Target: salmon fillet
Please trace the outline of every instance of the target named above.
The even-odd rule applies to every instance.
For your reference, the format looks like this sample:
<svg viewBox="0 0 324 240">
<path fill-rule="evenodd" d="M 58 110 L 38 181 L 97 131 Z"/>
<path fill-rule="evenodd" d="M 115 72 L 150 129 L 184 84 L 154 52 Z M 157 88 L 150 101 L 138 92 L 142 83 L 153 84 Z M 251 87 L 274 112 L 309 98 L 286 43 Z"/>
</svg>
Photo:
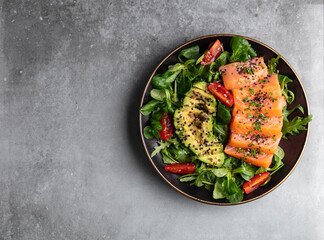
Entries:
<svg viewBox="0 0 324 240">
<path fill-rule="evenodd" d="M 256 166 L 267 168 L 271 165 L 273 156 L 273 154 L 259 153 L 258 152 L 254 155 L 252 156 L 253 152 L 252 154 L 251 149 L 247 148 L 247 149 L 238 148 L 228 145 L 227 145 L 224 150 L 225 153 L 236 158 L 241 159 L 244 161 Z"/>
<path fill-rule="evenodd" d="M 263 151 L 265 153 L 274 154 L 278 146 L 282 136 L 282 135 L 281 131 L 278 135 L 268 136 L 267 136 L 259 134 L 248 134 L 244 135 L 236 133 L 237 132 L 232 132 L 229 139 L 228 145 L 229 145 L 236 148 L 245 148 L 247 147 L 251 149 L 259 149 Z"/>
<path fill-rule="evenodd" d="M 273 156 L 278 146 L 282 136 L 281 130 L 283 125 L 283 121 L 282 110 L 286 104 L 286 102 L 281 92 L 277 74 L 268 74 L 266 66 L 262 57 L 258 58 L 252 58 L 250 61 L 233 63 L 220 67 L 224 84 L 227 89 L 232 90 L 234 100 L 234 104 L 230 128 L 231 132 L 228 144 L 225 148 L 224 152 L 231 156 L 241 159 L 251 164 L 261 167 L 267 168 L 271 165 Z"/>
<path fill-rule="evenodd" d="M 254 117 L 248 118 L 243 114 L 239 113 L 237 113 L 232 119 L 230 126 L 231 131 L 241 134 L 261 134 L 267 136 L 279 135 L 281 131 L 283 123 L 283 117 L 269 117 L 266 119 L 260 118 L 260 117 L 256 115 L 252 116 Z"/>
<path fill-rule="evenodd" d="M 223 82 L 225 87 L 230 90 L 235 89 L 239 89 L 242 87 L 250 86 L 251 84 L 258 83 L 258 80 L 266 77 L 268 73 L 267 71 L 267 67 L 262 57 L 255 57 L 245 62 L 237 62 L 222 66 L 219 69 L 222 75 Z"/>
</svg>

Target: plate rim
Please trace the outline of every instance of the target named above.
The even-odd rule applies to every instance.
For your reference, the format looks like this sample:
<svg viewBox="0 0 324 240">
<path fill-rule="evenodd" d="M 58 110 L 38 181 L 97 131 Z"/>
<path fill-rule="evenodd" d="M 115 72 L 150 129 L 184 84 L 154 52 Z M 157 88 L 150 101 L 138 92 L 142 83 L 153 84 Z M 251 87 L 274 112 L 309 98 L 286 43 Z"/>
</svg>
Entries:
<svg viewBox="0 0 324 240">
<path fill-rule="evenodd" d="M 217 202 L 213 202 L 200 199 L 186 193 L 172 184 L 159 170 L 156 166 L 151 157 L 149 152 L 148 152 L 143 133 L 142 119 L 142 115 L 140 110 L 143 105 L 145 95 L 153 77 L 161 65 L 173 54 L 180 49 L 196 41 L 208 38 L 215 37 L 228 37 L 239 36 L 244 38 L 255 43 L 259 44 L 275 53 L 276 54 L 281 56 L 280 58 L 286 63 L 295 75 L 300 85 L 305 98 L 307 109 L 305 114 L 309 115 L 309 104 L 306 92 L 302 82 L 299 77 L 297 73 L 294 69 L 284 57 L 275 50 L 269 46 L 259 41 L 252 38 L 240 35 L 234 34 L 212 34 L 199 37 L 188 41 L 184 43 L 177 47 L 173 50 L 165 57 L 160 62 L 154 69 L 147 82 L 143 91 L 140 103 L 139 110 L 139 127 L 142 143 L 144 147 L 147 156 L 154 168 L 163 179 L 174 189 L 185 196 L 196 201 L 207 204 L 222 206 L 231 206 L 238 205 L 250 202 L 258 199 L 268 194 L 274 190 L 282 184 L 291 174 L 297 166 L 302 157 L 308 141 L 309 132 L 310 126 L 309 122 L 306 132 L 306 137 L 300 154 L 296 162 L 286 176 L 282 180 L 269 190 L 264 193 L 257 196 L 253 198 L 241 201 L 237 203 L 231 203 L 227 202 L 223 203 Z"/>
</svg>

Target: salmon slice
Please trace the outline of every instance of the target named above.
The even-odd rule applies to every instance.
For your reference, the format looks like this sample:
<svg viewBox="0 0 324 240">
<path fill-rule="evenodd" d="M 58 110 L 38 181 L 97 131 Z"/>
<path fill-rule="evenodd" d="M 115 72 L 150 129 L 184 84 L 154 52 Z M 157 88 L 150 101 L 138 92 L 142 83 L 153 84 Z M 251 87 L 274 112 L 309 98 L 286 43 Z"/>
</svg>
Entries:
<svg viewBox="0 0 324 240">
<path fill-rule="evenodd" d="M 277 135 L 270 136 L 266 136 L 257 134 L 249 134 L 245 135 L 239 134 L 232 132 L 229 139 L 228 145 L 238 148 L 244 148 L 257 149 L 261 150 L 265 153 L 274 154 L 278 146 L 281 139 L 282 134 L 281 132 Z"/>
<path fill-rule="evenodd" d="M 269 117 L 266 119 L 261 118 L 263 117 L 255 117 L 247 118 L 243 112 L 243 114 L 239 112 L 232 118 L 232 121 L 230 127 L 231 131 L 242 135 L 251 134 L 258 134 L 268 136 L 279 135 L 281 131 L 283 123 L 283 118 L 282 116 L 278 117 Z"/>
<path fill-rule="evenodd" d="M 244 94 L 240 95 L 241 90 L 233 90 L 234 102 L 234 106 L 232 114 L 234 116 L 239 113 L 244 114 L 246 117 L 255 115 L 256 112 L 261 113 L 265 116 L 269 117 L 278 116 L 276 117 L 282 116 L 282 110 L 286 104 L 285 97 L 281 96 L 275 98 L 271 96 L 267 93 L 260 95 L 257 93 L 252 96 L 248 97 Z M 255 106 L 251 106 L 253 102 Z"/>
<path fill-rule="evenodd" d="M 224 152 L 227 154 L 234 157 L 245 161 L 253 165 L 266 168 L 270 167 L 270 166 L 272 162 L 273 154 L 261 153 L 263 152 L 259 153 L 253 154 L 253 150 L 249 149 L 238 148 L 230 145 L 229 144 L 225 147 Z"/>
<path fill-rule="evenodd" d="M 225 65 L 220 67 L 219 69 L 222 75 L 223 82 L 225 87 L 230 90 L 243 88 L 252 84 L 257 83 L 259 79 L 267 78 L 267 67 L 262 57 L 255 57 L 245 62 L 237 62 Z"/>
</svg>

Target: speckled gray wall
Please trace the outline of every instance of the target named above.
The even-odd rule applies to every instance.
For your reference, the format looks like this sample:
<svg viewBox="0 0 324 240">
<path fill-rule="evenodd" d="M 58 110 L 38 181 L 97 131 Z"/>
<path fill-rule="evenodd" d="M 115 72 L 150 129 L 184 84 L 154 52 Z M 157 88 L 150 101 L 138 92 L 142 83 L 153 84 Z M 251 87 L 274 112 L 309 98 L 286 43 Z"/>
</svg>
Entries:
<svg viewBox="0 0 324 240">
<path fill-rule="evenodd" d="M 323 93 L 323 0 L 307 1 L 170 1 L 40 0 L 0 0 L 0 240 L 41 239 L 281 239 L 321 239 L 323 235 L 324 216 L 323 163 L 324 150 L 323 111 L 324 100 Z M 276 190 L 263 198 L 248 204 L 231 207 L 221 207 L 205 205 L 186 198 L 172 189 L 157 175 L 147 159 L 140 141 L 138 126 L 138 108 L 142 91 L 153 69 L 166 54 L 186 41 L 200 36 L 215 33 L 232 33 L 252 37 L 265 43 L 274 48 L 290 62 L 301 78 L 308 94 L 311 111 L 314 115 L 307 148 L 301 161 L 292 175 Z"/>
</svg>

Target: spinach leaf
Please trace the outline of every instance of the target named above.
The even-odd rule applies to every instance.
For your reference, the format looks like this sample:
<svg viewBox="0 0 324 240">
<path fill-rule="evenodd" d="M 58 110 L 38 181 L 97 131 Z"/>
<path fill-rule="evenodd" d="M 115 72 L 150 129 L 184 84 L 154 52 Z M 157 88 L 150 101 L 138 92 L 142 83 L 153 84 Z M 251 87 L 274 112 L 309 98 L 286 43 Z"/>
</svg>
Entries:
<svg viewBox="0 0 324 240">
<path fill-rule="evenodd" d="M 158 131 L 152 127 L 150 126 L 146 126 L 143 130 L 144 137 L 147 139 L 151 139 L 155 137 L 158 138 L 160 137 Z"/>
<path fill-rule="evenodd" d="M 190 79 L 185 76 L 185 74 L 182 74 L 182 75 L 179 79 L 178 77 L 179 81 L 177 84 L 177 93 L 181 99 L 191 88 L 192 86 L 192 83 Z M 186 71 L 182 72 L 184 73 Z"/>
<path fill-rule="evenodd" d="M 163 89 L 152 89 L 150 93 L 150 94 L 152 98 L 157 100 L 160 101 L 164 101 L 162 100 L 166 97 L 165 92 Z"/>
<path fill-rule="evenodd" d="M 220 66 L 226 65 L 228 60 L 229 60 L 230 54 L 229 52 L 225 51 L 223 52 L 217 57 L 215 61 L 210 64 L 209 70 L 212 74 L 216 74 L 216 73 L 218 70 Z"/>
<path fill-rule="evenodd" d="M 198 46 L 194 46 L 183 50 L 179 53 L 178 57 L 179 61 L 183 63 L 184 62 L 181 57 L 183 56 L 184 57 L 188 59 L 198 59 L 200 55 L 199 54 L 199 46 L 197 45 Z"/>
<path fill-rule="evenodd" d="M 272 171 L 271 175 L 281 168 L 284 164 L 282 161 L 282 158 L 281 158 L 275 154 L 274 153 L 273 160 L 275 163 L 275 165 L 269 170 Z"/>
<path fill-rule="evenodd" d="M 283 149 L 279 146 L 278 146 L 276 150 L 275 155 L 276 155 L 281 159 L 283 159 L 285 155 L 285 153 Z"/>
<path fill-rule="evenodd" d="M 152 118 L 151 119 L 151 127 L 156 130 L 162 130 L 162 126 L 160 122 L 159 121 Z"/>
<path fill-rule="evenodd" d="M 152 112 L 151 119 L 153 119 L 159 121 L 161 119 L 164 112 L 162 110 L 158 109 L 158 110 Z"/>
<path fill-rule="evenodd" d="M 225 194 L 222 187 L 222 181 L 221 179 L 217 179 L 215 183 L 215 184 L 213 192 L 213 198 L 216 199 L 221 199 L 225 198 L 226 195 Z"/>
<path fill-rule="evenodd" d="M 269 171 L 270 169 L 271 168 L 267 168 L 262 167 L 258 168 L 258 169 L 255 173 L 255 175 L 265 172 Z"/>
<path fill-rule="evenodd" d="M 157 100 L 154 100 L 154 99 L 150 101 L 142 107 L 140 111 L 143 115 L 147 116 L 148 115 L 153 111 L 160 105 L 161 105 L 161 102 Z"/>
<path fill-rule="evenodd" d="M 255 174 L 255 172 L 257 169 L 258 168 L 254 166 L 245 162 L 243 162 L 240 167 L 233 170 L 232 173 L 239 173 L 243 179 L 247 181 L 251 179 Z"/>
<path fill-rule="evenodd" d="M 276 69 L 278 63 L 281 56 L 279 54 L 276 58 L 272 58 L 269 60 L 268 61 L 267 65 L 268 69 L 268 73 L 271 74 L 276 73 L 277 70 Z"/>
<path fill-rule="evenodd" d="M 229 124 L 231 120 L 231 108 L 227 107 L 218 101 L 217 109 L 217 113 L 216 117 L 217 123 L 224 124 Z"/>
<path fill-rule="evenodd" d="M 230 62 L 245 61 L 249 60 L 252 57 L 250 56 L 255 57 L 257 56 L 257 54 L 246 39 L 240 36 L 234 36 L 231 40 L 231 47 L 233 52 L 230 58 Z"/>
<path fill-rule="evenodd" d="M 231 176 L 231 174 L 227 174 L 227 177 L 223 178 L 222 187 L 225 194 L 227 200 L 231 203 L 237 203 L 243 200 L 243 192 L 241 188 L 239 187 L 234 178 L 234 177 Z"/>
<path fill-rule="evenodd" d="M 168 70 L 162 74 L 157 74 L 153 77 L 152 82 L 153 87 L 159 89 L 164 89 L 168 87 L 176 78 L 181 71 L 183 70 L 184 66 L 183 64 L 177 63 L 177 64 L 169 66 Z"/>
<path fill-rule="evenodd" d="M 217 177 L 220 178 L 225 176 L 229 171 L 228 169 L 224 168 L 213 168 L 209 170 Z"/>
</svg>

